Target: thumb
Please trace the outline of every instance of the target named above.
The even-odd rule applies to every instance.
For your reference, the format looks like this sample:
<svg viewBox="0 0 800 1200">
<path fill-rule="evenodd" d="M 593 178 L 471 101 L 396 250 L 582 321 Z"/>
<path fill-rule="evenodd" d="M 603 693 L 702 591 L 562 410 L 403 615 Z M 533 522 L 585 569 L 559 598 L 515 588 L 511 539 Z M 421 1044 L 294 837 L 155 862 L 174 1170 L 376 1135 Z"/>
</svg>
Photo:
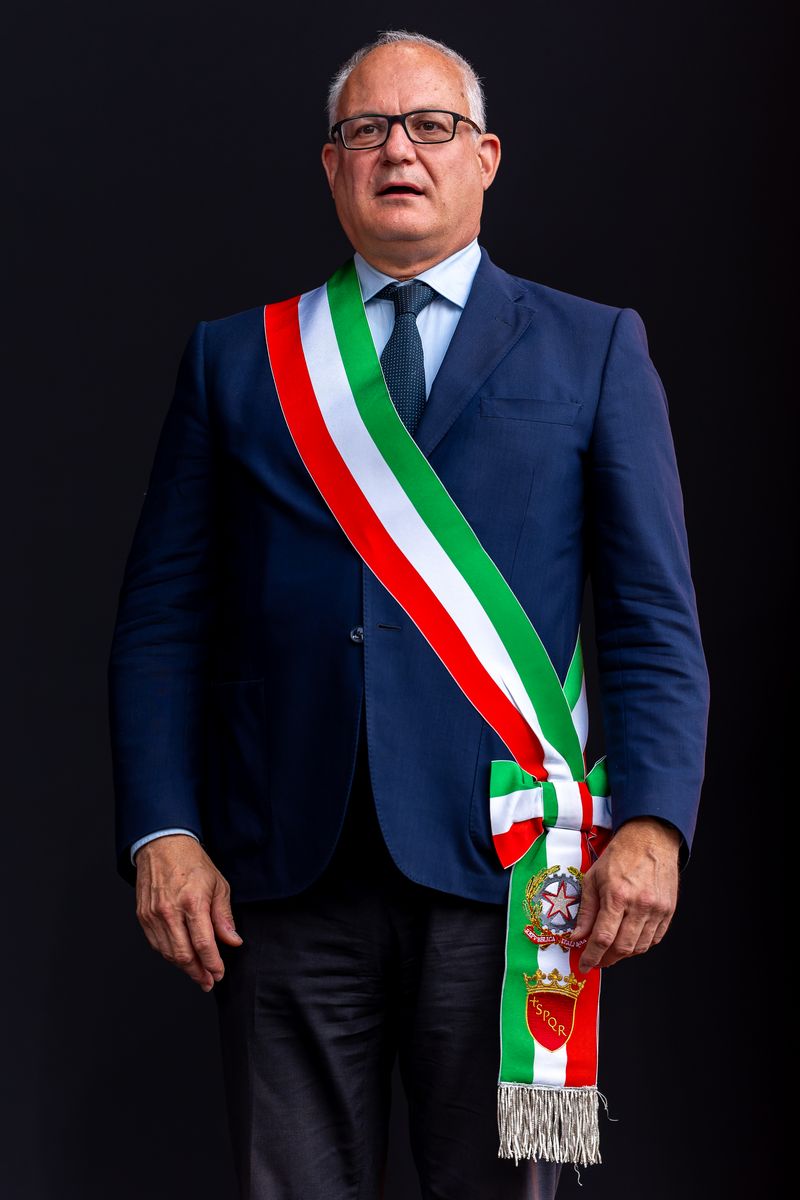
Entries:
<svg viewBox="0 0 800 1200">
<path fill-rule="evenodd" d="M 210 916 L 217 936 L 230 945 L 239 945 L 244 941 L 236 930 L 228 894 L 217 891 L 212 900 Z"/>
<path fill-rule="evenodd" d="M 588 872 L 583 879 L 582 893 L 577 922 L 570 936 L 570 941 L 577 941 L 588 937 L 592 929 L 600 907 L 598 891 L 592 872 Z"/>
</svg>

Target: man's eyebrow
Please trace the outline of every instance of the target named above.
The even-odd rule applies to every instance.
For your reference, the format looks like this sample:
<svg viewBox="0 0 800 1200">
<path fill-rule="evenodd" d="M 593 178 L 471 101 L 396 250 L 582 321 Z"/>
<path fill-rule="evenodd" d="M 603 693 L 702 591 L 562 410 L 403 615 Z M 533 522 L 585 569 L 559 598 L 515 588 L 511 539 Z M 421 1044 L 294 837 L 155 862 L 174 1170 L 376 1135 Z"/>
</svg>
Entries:
<svg viewBox="0 0 800 1200">
<path fill-rule="evenodd" d="M 374 116 L 408 115 L 416 112 L 429 111 L 449 112 L 455 110 L 445 109 L 438 104 L 417 104 L 411 109 L 405 110 L 400 114 L 381 112 L 374 110 L 358 112 L 349 115 L 338 120 L 343 120 L 354 119 L 359 117 Z"/>
</svg>

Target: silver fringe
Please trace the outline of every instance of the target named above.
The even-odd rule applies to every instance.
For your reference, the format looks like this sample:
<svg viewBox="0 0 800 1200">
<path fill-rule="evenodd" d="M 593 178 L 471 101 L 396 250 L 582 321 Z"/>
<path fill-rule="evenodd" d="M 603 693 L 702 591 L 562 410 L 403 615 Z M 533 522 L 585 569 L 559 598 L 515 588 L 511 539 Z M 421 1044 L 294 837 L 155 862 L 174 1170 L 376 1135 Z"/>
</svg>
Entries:
<svg viewBox="0 0 800 1200">
<path fill-rule="evenodd" d="M 567 1163 L 577 1163 L 584 1166 L 600 1163 L 598 1107 L 598 1091 L 596 1087 L 545 1087 L 501 1082 L 498 1087 L 497 1113 L 500 1138 L 498 1157 L 514 1159 L 517 1166 L 521 1158 Z"/>
</svg>

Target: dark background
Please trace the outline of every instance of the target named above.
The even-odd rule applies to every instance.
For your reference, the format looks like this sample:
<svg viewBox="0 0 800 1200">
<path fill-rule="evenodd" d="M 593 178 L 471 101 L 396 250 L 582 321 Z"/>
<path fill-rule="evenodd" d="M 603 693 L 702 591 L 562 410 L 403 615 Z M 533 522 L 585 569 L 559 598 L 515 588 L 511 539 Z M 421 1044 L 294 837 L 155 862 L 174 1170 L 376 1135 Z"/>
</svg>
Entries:
<svg viewBox="0 0 800 1200">
<path fill-rule="evenodd" d="M 599 1081 L 618 1123 L 602 1122 L 604 1166 L 583 1172 L 583 1192 L 567 1168 L 559 1197 L 657 1199 L 770 1195 L 777 1120 L 762 1101 L 780 1064 L 781 1035 L 768 983 L 744 977 L 766 934 L 783 923 L 773 859 L 753 851 L 751 837 L 764 811 L 784 660 L 785 541 L 775 532 L 792 480 L 776 340 L 786 265 L 780 180 L 783 27 L 778 5 L 724 0 L 530 0 L 524 5 L 385 4 L 274 8 L 262 2 L 28 3 L 7 5 L 4 32 L 3 226 L 9 254 L 2 325 L 4 536 L 4 775 L 3 1091 L 0 1193 L 9 1200 L 233 1200 L 234 1186 L 225 1122 L 214 1001 L 150 950 L 134 916 L 134 891 L 115 874 L 105 670 L 122 570 L 181 351 L 194 324 L 317 286 L 349 252 L 337 225 L 318 160 L 327 78 L 356 46 L 398 23 L 450 42 L 475 63 L 487 86 L 490 124 L 503 138 L 504 160 L 488 201 L 482 240 L 499 266 L 563 290 L 640 311 L 670 400 L 712 696 L 707 778 L 698 832 L 672 931 L 659 950 L 605 973 Z M 404 1099 L 397 1091 L 387 1200 L 416 1200 L 418 1191 L 405 1142 Z"/>
</svg>

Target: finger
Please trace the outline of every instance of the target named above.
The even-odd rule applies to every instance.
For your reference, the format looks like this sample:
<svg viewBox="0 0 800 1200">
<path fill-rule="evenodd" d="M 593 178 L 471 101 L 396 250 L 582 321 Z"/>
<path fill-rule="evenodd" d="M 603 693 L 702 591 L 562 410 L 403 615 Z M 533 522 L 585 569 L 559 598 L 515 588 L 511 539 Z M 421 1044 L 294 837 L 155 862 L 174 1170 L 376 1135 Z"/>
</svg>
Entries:
<svg viewBox="0 0 800 1200">
<path fill-rule="evenodd" d="M 191 979 L 199 985 L 204 992 L 210 992 L 213 988 L 215 981 L 211 973 L 207 971 L 195 954 L 190 963 L 186 964 L 177 964 Z"/>
<path fill-rule="evenodd" d="M 613 941 L 602 957 L 598 965 L 603 968 L 609 967 L 622 960 L 632 956 L 641 936 L 645 921 L 645 916 L 634 911 L 626 912 L 617 930 Z"/>
<path fill-rule="evenodd" d="M 663 918 L 658 925 L 653 940 L 653 946 L 657 945 L 661 942 L 667 931 L 672 921 L 672 912 L 670 915 Z"/>
<path fill-rule="evenodd" d="M 161 921 L 150 906 L 143 901 L 137 908 L 137 918 L 152 949 L 164 956 L 169 952 L 169 941 Z"/>
<path fill-rule="evenodd" d="M 580 971 L 586 973 L 594 967 L 600 965 L 605 956 L 609 953 L 616 940 L 617 932 L 624 917 L 624 909 L 617 909 L 604 903 L 595 922 L 586 946 L 583 950 L 579 964 Z"/>
<path fill-rule="evenodd" d="M 577 922 L 570 936 L 570 940 L 577 941 L 588 937 L 594 925 L 600 906 L 598 890 L 592 875 L 587 873 L 584 878 Z"/>
<path fill-rule="evenodd" d="M 180 952 L 169 960 L 186 974 L 206 992 L 211 991 L 215 981 L 213 977 L 202 964 L 194 951 L 190 949 L 189 953 Z"/>
<path fill-rule="evenodd" d="M 152 949 L 161 955 L 166 961 L 183 969 L 196 982 L 207 991 L 211 990 L 214 981 L 211 975 L 193 953 L 188 957 L 179 950 L 175 952 L 167 930 L 161 923 L 153 923 L 149 925 L 142 918 L 141 923 L 147 939 Z"/>
<path fill-rule="evenodd" d="M 182 912 L 176 910 L 163 918 L 163 926 L 167 947 L 164 957 L 187 974 L 205 990 L 210 990 L 214 981 L 213 976 L 199 958 L 190 938 Z"/>
<path fill-rule="evenodd" d="M 150 946 L 153 950 L 163 956 L 164 951 L 167 945 L 166 942 L 161 942 L 154 931 L 154 927 L 148 926 L 143 920 L 139 922 L 142 925 L 143 931 Z"/>
<path fill-rule="evenodd" d="M 236 930 L 230 902 L 230 892 L 226 885 L 216 891 L 212 900 L 211 911 L 211 918 L 214 929 L 218 937 L 229 944 L 236 945 L 244 942 L 241 936 Z"/>
<path fill-rule="evenodd" d="M 170 939 L 165 920 L 171 913 L 171 907 L 163 892 L 152 884 L 149 867 L 146 861 L 138 868 L 137 879 L 137 900 L 136 915 L 152 948 L 169 960 L 170 951 Z"/>
<path fill-rule="evenodd" d="M 645 921 L 633 952 L 633 956 L 645 953 L 655 944 L 655 938 L 659 925 L 658 919 L 653 917 Z"/>
<path fill-rule="evenodd" d="M 149 943 L 166 961 L 183 969 L 206 991 L 213 985 L 213 979 L 196 957 L 183 924 L 182 916 L 160 895 L 152 903 L 143 887 L 137 903 L 137 916 Z"/>
<path fill-rule="evenodd" d="M 208 907 L 204 906 L 193 911 L 186 911 L 184 915 L 192 945 L 195 953 L 203 966 L 213 977 L 217 982 L 224 976 L 224 966 L 218 949 Z"/>
<path fill-rule="evenodd" d="M 645 923 L 633 954 L 642 954 L 660 942 L 671 922 L 676 906 L 666 898 L 660 897 L 643 907 Z"/>
</svg>

